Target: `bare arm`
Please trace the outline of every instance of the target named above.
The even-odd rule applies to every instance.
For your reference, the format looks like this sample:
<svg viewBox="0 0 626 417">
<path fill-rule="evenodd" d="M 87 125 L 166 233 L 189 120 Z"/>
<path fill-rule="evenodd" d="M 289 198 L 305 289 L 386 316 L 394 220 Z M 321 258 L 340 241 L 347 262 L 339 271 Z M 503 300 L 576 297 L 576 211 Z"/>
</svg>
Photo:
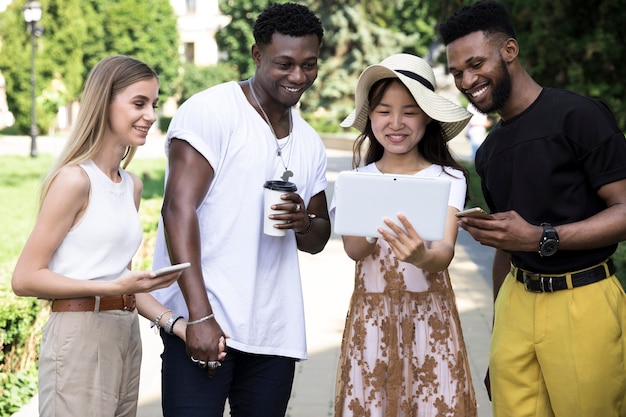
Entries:
<svg viewBox="0 0 626 417">
<path fill-rule="evenodd" d="M 599 213 L 583 221 L 555 227 L 560 239 L 559 249 L 578 250 L 582 250 L 607 246 L 622 241 L 626 240 L 626 179 L 605 185 L 598 190 L 598 196 L 605 201 L 607 208 Z"/>
<path fill-rule="evenodd" d="M 611 245 L 626 239 L 626 179 L 605 185 L 598 190 L 598 195 L 606 202 L 607 208 L 593 216 L 584 220 L 567 224 L 555 226 L 558 233 L 560 242 L 559 250 L 582 250 L 596 248 Z M 541 226 L 528 224 L 516 211 L 493 213 L 494 220 L 485 220 L 470 218 L 463 218 L 458 222 L 466 230 L 481 244 L 504 250 L 533 252 L 538 250 L 539 243 L 543 230 Z"/>
<path fill-rule="evenodd" d="M 363 259 L 371 254 L 374 250 L 376 246 L 376 239 L 372 238 L 368 241 L 365 237 L 353 236 L 342 236 L 343 245 L 346 253 L 352 260 L 357 261 Z"/>
<path fill-rule="evenodd" d="M 284 210 L 286 213 L 272 214 L 269 218 L 286 221 L 275 226 L 280 229 L 293 229 L 297 240 L 298 249 L 302 251 L 314 254 L 320 252 L 325 246 L 330 236 L 330 223 L 325 192 L 323 191 L 310 198 L 308 207 L 304 208 L 304 202 L 299 194 L 295 193 L 287 193 L 283 195 L 284 203 L 276 205 L 276 210 Z M 308 217 L 308 213 L 314 214 L 317 217 L 313 220 Z M 307 233 L 311 225 L 311 230 Z"/>
<path fill-rule="evenodd" d="M 206 159 L 185 141 L 173 139 L 169 149 L 169 171 L 162 211 L 165 233 L 171 263 L 191 262 L 191 267 L 185 270 L 178 282 L 189 311 L 189 320 L 193 321 L 212 314 L 212 310 L 204 282 L 201 264 L 201 235 L 196 211 L 205 198 L 214 175 L 213 169 Z M 223 331 L 215 319 L 210 319 L 197 324 L 187 326 L 186 334 L 187 354 L 202 361 L 217 360 L 219 339 L 223 336 Z"/>
<path fill-rule="evenodd" d="M 321 252 L 330 238 L 331 230 L 329 215 L 327 208 L 327 200 L 324 190 L 311 198 L 305 213 L 311 213 L 316 215 L 315 219 L 310 219 L 305 215 L 306 224 L 306 228 L 303 230 L 294 229 L 297 231 L 304 232 L 311 226 L 310 233 L 304 234 L 296 233 L 297 244 L 299 250 L 313 254 Z"/>
<path fill-rule="evenodd" d="M 47 299 L 74 298 L 88 296 L 111 296 L 134 293 L 147 292 L 170 285 L 178 276 L 172 274 L 154 279 L 152 271 L 127 272 L 112 281 L 77 280 L 55 273 L 48 268 L 52 256 L 74 224 L 80 219 L 88 203 L 90 184 L 87 174 L 78 165 L 62 169 L 52 184 L 42 206 L 34 228 L 17 262 L 12 279 L 12 286 L 15 293 L 21 296 L 29 296 Z"/>
<path fill-rule="evenodd" d="M 158 317 L 158 325 L 163 328 L 172 316 L 177 316 L 178 312 L 170 311 L 153 297 L 149 294 L 136 294 L 136 302 L 138 313 L 153 323 Z M 174 334 L 184 340 L 186 337 L 186 325 L 187 321 L 182 317 L 175 322 L 173 329 Z"/>
</svg>

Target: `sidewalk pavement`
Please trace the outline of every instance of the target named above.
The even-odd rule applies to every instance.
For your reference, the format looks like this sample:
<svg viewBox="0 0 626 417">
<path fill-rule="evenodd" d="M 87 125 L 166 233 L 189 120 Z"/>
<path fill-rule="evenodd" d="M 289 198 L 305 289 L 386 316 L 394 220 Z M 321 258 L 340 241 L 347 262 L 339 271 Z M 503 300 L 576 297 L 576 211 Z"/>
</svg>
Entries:
<svg viewBox="0 0 626 417">
<path fill-rule="evenodd" d="M 333 236 L 322 253 L 315 255 L 300 253 L 300 259 L 307 326 L 307 335 L 309 359 L 297 364 L 292 394 L 287 413 L 287 417 L 314 417 L 333 416 L 333 407 L 336 369 L 344 324 L 354 279 L 354 263 L 344 253 L 341 241 L 337 236 Z M 465 232 L 460 230 L 455 257 L 450 267 L 450 273 L 455 290 L 477 398 L 479 417 L 492 417 L 491 406 L 482 382 L 487 368 L 492 316 L 492 291 L 490 281 L 490 273 L 493 251 L 477 243 Z M 144 350 L 141 371 L 138 417 L 162 417 L 160 402 L 160 356 L 162 345 L 160 338 L 150 329 L 148 320 L 141 318 L 142 339 Z M 339 171 L 349 169 L 351 158 L 350 146 L 336 146 L 336 140 L 332 147 L 328 146 L 328 198 L 330 202 L 335 178 Z M 29 155 L 30 141 L 0 137 L 0 155 L 7 152 Z M 161 138 L 150 138 L 147 145 L 139 149 L 136 157 L 159 157 L 163 155 Z M 456 157 L 469 158 L 469 142 L 463 137 L 458 137 L 449 142 Z M 36 397 L 13 417 L 37 417 L 37 401 Z M 39 152 L 53 152 L 58 146 L 57 139 L 44 138 L 38 141 Z"/>
</svg>

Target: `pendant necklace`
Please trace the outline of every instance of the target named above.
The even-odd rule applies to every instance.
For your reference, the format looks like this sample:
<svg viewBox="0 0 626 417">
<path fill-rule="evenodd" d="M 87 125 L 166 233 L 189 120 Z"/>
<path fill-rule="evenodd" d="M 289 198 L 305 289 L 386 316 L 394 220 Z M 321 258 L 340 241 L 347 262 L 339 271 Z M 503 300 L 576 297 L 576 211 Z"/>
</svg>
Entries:
<svg viewBox="0 0 626 417">
<path fill-rule="evenodd" d="M 288 164 L 284 160 L 282 155 L 282 151 L 290 142 L 292 137 L 293 123 L 291 109 L 290 107 L 289 112 L 289 134 L 284 144 L 280 145 L 278 139 L 277 135 L 267 114 L 261 105 L 259 100 L 256 95 L 255 91 L 252 84 L 252 77 L 248 81 L 251 93 L 254 100 L 261 112 L 270 128 L 275 140 L 276 144 L 276 154 L 281 160 L 285 170 L 281 178 L 285 182 L 289 180 L 289 178 L 293 176 L 293 172 L 288 169 Z M 291 153 L 293 150 L 293 145 L 290 150 L 290 154 L 288 162 L 291 158 Z"/>
</svg>

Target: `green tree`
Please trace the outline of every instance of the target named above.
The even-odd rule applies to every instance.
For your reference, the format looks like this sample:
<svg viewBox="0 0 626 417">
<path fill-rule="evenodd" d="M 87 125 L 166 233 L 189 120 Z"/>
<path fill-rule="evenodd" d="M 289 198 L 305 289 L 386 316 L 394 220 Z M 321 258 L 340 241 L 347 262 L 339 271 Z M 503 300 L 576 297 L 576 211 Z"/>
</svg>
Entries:
<svg viewBox="0 0 626 417">
<path fill-rule="evenodd" d="M 231 80 L 234 69 L 230 63 L 225 63 L 221 62 L 213 66 L 199 67 L 192 63 L 187 63 L 183 64 L 183 75 L 179 89 L 180 98 L 177 104 L 181 104 L 194 94 L 215 85 Z"/>
<path fill-rule="evenodd" d="M 30 124 L 31 89 L 30 78 L 30 66 L 31 58 L 30 35 L 26 24 L 23 19 L 21 5 L 14 1 L 4 13 L 0 14 L 0 69 L 6 81 L 6 92 L 9 109 L 13 112 L 17 129 L 25 133 L 29 132 Z M 38 59 L 41 54 L 43 44 L 41 38 L 36 38 L 35 45 L 37 58 L 35 67 L 36 78 L 38 82 L 36 86 L 36 95 L 39 95 L 45 82 L 41 76 L 41 64 Z M 47 17 L 43 15 L 42 24 L 47 23 Z"/>
<path fill-rule="evenodd" d="M 570 89 L 581 94 L 602 99 L 610 106 L 615 113 L 622 130 L 626 130 L 626 82 L 617 69 L 626 66 L 626 56 L 623 52 L 626 39 L 626 29 L 624 25 L 626 18 L 623 1 L 617 0 L 526 0 L 524 7 L 513 1 L 509 0 L 505 2 L 513 18 L 520 42 L 520 53 L 521 59 L 533 77 L 543 86 Z M 531 13 L 530 10 L 542 10 L 542 13 Z"/>
<path fill-rule="evenodd" d="M 221 0 L 219 3 L 220 13 L 231 17 L 231 22 L 223 29 L 216 34 L 216 41 L 220 51 L 224 51 L 227 55 L 227 60 L 234 68 L 233 79 L 242 79 L 247 78 L 253 75 L 255 68 L 251 58 L 251 47 L 254 43 L 253 30 L 254 22 L 259 14 L 268 6 L 276 1 L 270 0 Z M 279 1 L 278 3 L 285 3 L 285 1 Z"/>
<path fill-rule="evenodd" d="M 315 125 L 324 131 L 324 125 L 328 126 L 328 130 L 336 130 L 339 121 L 350 112 L 354 104 L 354 88 L 361 71 L 367 66 L 380 61 L 391 54 L 404 52 L 417 54 L 423 56 L 427 55 L 429 46 L 435 38 L 433 24 L 425 20 L 424 7 L 420 2 L 398 1 L 395 7 L 389 7 L 386 2 L 370 0 L 362 2 L 348 1 L 321 0 L 313 2 L 312 8 L 321 19 L 325 29 L 325 37 L 321 55 L 319 79 L 324 82 L 317 82 L 309 93 L 303 98 L 302 109 L 314 112 L 312 119 L 321 118 Z"/>
<path fill-rule="evenodd" d="M 44 35 L 36 40 L 36 74 L 37 124 L 41 132 L 47 132 L 59 106 L 78 99 L 85 79 L 89 71 L 100 59 L 112 54 L 123 54 L 135 57 L 148 63 L 160 74 L 162 99 L 175 94 L 180 64 L 176 18 L 168 0 L 42 0 L 43 11 L 41 24 L 44 28 Z M 30 120 L 30 57 L 29 34 L 23 21 L 21 8 L 26 1 L 14 1 L 0 16 L 0 67 L 7 84 L 7 102 L 16 119 L 17 128 L 24 133 L 29 132 Z"/>
<path fill-rule="evenodd" d="M 169 0 L 91 0 L 97 15 L 101 17 L 100 23 L 102 27 L 104 48 L 107 54 L 122 54 L 132 56 L 147 63 L 155 69 L 160 76 L 160 89 L 162 100 L 167 97 L 175 95 L 179 69 L 181 64 L 178 48 L 177 20 Z"/>
<path fill-rule="evenodd" d="M 347 115 L 353 105 L 353 90 L 360 72 L 368 65 L 379 61 L 391 53 L 408 52 L 426 56 L 429 46 L 435 38 L 434 21 L 426 16 L 427 4 L 405 0 L 396 2 L 396 7 L 389 7 L 387 2 L 380 0 L 367 0 L 358 2 L 353 0 L 311 0 L 300 2 L 309 6 L 320 18 L 325 30 L 325 34 L 320 55 L 320 68 L 317 81 L 303 97 L 300 104 L 304 116 L 320 130 L 337 130 L 339 120 Z M 252 29 L 257 16 L 272 1 L 232 0 L 221 0 L 220 5 L 221 12 L 232 17 L 232 22 L 215 36 L 221 51 L 228 51 L 228 60 L 236 69 L 232 79 L 243 79 L 253 75 L 254 68 L 250 55 L 250 48 L 253 42 Z"/>
<path fill-rule="evenodd" d="M 509 10 L 517 33 L 520 46 L 520 59 L 534 79 L 543 86 L 568 89 L 581 94 L 601 99 L 609 105 L 615 114 L 622 131 L 626 131 L 626 82 L 617 69 L 626 66 L 626 56 L 623 52 L 626 38 L 626 11 L 621 0 L 502 0 Z M 443 20 L 463 4 L 475 3 L 475 0 L 427 0 L 432 6 L 432 14 L 438 22 Z"/>
</svg>

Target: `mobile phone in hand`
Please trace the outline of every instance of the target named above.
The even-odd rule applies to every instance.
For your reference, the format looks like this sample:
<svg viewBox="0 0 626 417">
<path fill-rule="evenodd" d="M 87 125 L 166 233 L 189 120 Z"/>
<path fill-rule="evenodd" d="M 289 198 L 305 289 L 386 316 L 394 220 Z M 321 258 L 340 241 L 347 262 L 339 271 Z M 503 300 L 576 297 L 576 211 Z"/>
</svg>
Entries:
<svg viewBox="0 0 626 417">
<path fill-rule="evenodd" d="M 155 271 L 154 271 L 157 277 L 160 276 L 183 270 L 191 266 L 191 265 L 189 262 L 178 264 L 162 268 Z"/>
<path fill-rule="evenodd" d="M 484 219 L 493 219 L 493 218 L 489 213 L 485 212 L 482 208 L 478 207 L 474 207 L 469 209 L 458 212 L 455 214 L 458 218 L 467 217 L 477 218 Z"/>
</svg>

